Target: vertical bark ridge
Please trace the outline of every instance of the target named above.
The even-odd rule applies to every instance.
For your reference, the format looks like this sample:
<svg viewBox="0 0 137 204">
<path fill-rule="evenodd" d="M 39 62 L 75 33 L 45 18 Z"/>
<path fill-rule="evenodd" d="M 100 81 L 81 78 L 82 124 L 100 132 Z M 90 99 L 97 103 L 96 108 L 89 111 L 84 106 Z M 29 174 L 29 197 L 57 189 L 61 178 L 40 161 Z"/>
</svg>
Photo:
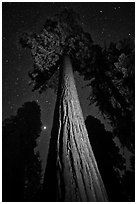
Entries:
<svg viewBox="0 0 137 204">
<path fill-rule="evenodd" d="M 58 152 L 63 169 L 62 169 L 64 184 L 65 194 L 64 201 L 107 201 L 107 197 L 104 185 L 99 172 L 89 141 L 87 131 L 85 126 L 82 112 L 79 101 L 74 79 L 71 64 L 69 57 L 65 57 L 61 87 L 60 106 L 60 113 L 59 111 L 61 121 L 60 125 L 63 130 L 63 135 L 57 135 L 60 139 L 59 145 L 62 147 L 61 154 Z"/>
<path fill-rule="evenodd" d="M 49 158 L 47 165 L 48 172 L 55 174 L 57 175 L 53 177 L 55 181 L 55 187 L 53 190 L 53 196 L 56 196 L 55 201 L 68 201 L 66 202 L 74 201 L 72 202 L 81 201 L 107 201 L 107 196 L 103 182 L 100 175 L 94 155 L 89 141 L 87 131 L 85 125 L 83 116 L 79 101 L 74 79 L 71 63 L 69 57 L 66 56 L 64 60 L 62 76 L 61 78 L 62 80 L 60 86 L 60 93 L 57 98 L 58 104 L 56 104 L 55 116 L 57 120 L 52 122 L 57 124 L 53 124 L 54 134 L 52 134 L 53 140 L 51 137 L 50 151 L 54 151 L 55 146 L 56 148 L 55 154 L 53 162 Z M 53 163 L 56 159 L 56 166 L 50 164 L 51 161 Z M 52 140 L 54 141 L 54 145 L 52 144 Z M 49 184 L 47 178 L 47 185 Z M 50 168 L 55 168 L 54 170 Z M 45 182 L 46 185 L 46 179 Z"/>
</svg>

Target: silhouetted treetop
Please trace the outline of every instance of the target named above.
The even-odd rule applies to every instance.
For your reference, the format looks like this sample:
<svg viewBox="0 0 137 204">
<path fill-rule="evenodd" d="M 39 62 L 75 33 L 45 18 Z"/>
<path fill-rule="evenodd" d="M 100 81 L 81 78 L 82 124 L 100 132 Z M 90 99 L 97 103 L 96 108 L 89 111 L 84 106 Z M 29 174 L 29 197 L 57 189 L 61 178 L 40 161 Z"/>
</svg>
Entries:
<svg viewBox="0 0 137 204">
<path fill-rule="evenodd" d="M 21 201 L 37 201 L 37 199 L 40 199 L 39 194 L 41 190 L 41 170 L 42 172 L 41 166 L 40 157 L 38 152 L 34 152 L 34 148 L 38 145 L 36 139 L 40 136 L 41 128 L 42 123 L 41 120 L 40 106 L 34 101 L 30 102 L 26 102 L 22 107 L 18 109 L 16 116 L 12 116 L 8 119 L 5 119 L 3 123 L 2 130 L 3 136 L 2 134 L 3 156 L 3 201 L 8 201 L 12 202 Z"/>
<path fill-rule="evenodd" d="M 82 72 L 82 69 L 86 67 L 86 63 L 91 55 L 91 49 L 92 41 L 91 37 L 88 33 L 84 32 L 80 24 L 80 19 L 77 13 L 70 9 L 65 8 L 61 13 L 54 16 L 53 18 L 47 19 L 40 34 L 36 34 L 32 33 L 30 34 L 24 33 L 20 41 L 23 47 L 27 47 L 31 49 L 31 51 L 34 63 L 34 70 L 28 74 L 33 82 L 34 90 L 38 89 L 41 92 L 46 89 L 50 85 L 48 83 L 54 73 L 60 68 L 62 56 L 69 55 L 74 62 L 76 66 L 74 67 L 76 71 Z"/>
</svg>

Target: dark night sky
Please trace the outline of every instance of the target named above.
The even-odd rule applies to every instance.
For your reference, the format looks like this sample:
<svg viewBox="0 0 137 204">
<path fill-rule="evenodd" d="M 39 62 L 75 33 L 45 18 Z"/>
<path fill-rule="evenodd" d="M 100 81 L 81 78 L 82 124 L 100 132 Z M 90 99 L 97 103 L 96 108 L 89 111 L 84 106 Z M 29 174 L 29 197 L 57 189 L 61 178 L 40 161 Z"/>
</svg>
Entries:
<svg viewBox="0 0 137 204">
<path fill-rule="evenodd" d="M 2 76 L 3 80 L 2 84 L 3 92 L 3 119 L 8 118 L 12 115 L 15 115 L 18 108 L 22 106 L 25 102 L 35 100 L 39 103 L 41 110 L 42 122 L 47 128 L 45 131 L 43 127 L 40 145 L 41 149 L 43 149 L 42 156 L 43 158 L 47 149 L 41 148 L 49 142 L 49 140 L 44 138 L 49 138 L 52 123 L 52 119 L 56 97 L 54 93 L 50 90 L 46 93 L 40 95 L 36 92 L 31 91 L 32 87 L 28 86 L 29 79 L 28 72 L 33 66 L 31 56 L 29 50 L 22 49 L 18 41 L 19 37 L 22 32 L 30 31 L 39 32 L 41 29 L 47 17 L 51 16 L 60 11 L 64 7 L 70 7 L 77 11 L 80 14 L 83 27 L 90 33 L 94 42 L 103 46 L 105 42 L 107 44 L 111 41 L 115 41 L 129 37 L 134 38 L 135 14 L 134 2 L 130 3 L 114 3 L 110 2 L 106 3 L 93 2 L 85 3 L 80 2 L 74 3 L 73 2 L 67 3 L 53 3 L 55 2 L 47 3 L 48 2 L 40 3 L 26 3 L 17 3 L 3 3 L 2 16 L 3 21 L 2 25 L 3 69 Z M 76 82 L 80 100 L 84 116 L 85 117 L 90 114 L 99 117 L 98 109 L 93 106 L 89 107 L 87 99 L 90 89 L 81 87 L 85 84 L 79 75 L 75 73 Z"/>
</svg>

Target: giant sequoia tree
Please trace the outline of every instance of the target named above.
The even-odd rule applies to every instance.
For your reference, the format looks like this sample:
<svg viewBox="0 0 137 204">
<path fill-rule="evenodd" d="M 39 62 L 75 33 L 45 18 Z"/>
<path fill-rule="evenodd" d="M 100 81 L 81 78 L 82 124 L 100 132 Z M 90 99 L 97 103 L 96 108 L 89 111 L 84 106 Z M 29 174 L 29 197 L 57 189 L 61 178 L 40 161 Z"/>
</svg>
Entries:
<svg viewBox="0 0 137 204">
<path fill-rule="evenodd" d="M 107 197 L 104 185 L 97 166 L 88 137 L 78 97 L 73 75 L 73 71 L 77 71 L 82 74 L 88 71 L 89 63 L 92 57 L 92 40 L 89 34 L 84 32 L 79 22 L 79 16 L 71 10 L 66 9 L 52 18 L 47 20 L 40 34 L 26 34 L 21 38 L 21 42 L 24 47 L 30 47 L 34 62 L 34 70 L 29 73 L 35 90 L 37 89 L 41 92 L 47 88 L 53 86 L 52 80 L 57 81 L 56 75 L 59 80 L 58 87 L 57 100 L 55 109 L 49 152 L 45 174 L 43 194 L 43 200 L 54 201 L 107 201 Z"/>
</svg>

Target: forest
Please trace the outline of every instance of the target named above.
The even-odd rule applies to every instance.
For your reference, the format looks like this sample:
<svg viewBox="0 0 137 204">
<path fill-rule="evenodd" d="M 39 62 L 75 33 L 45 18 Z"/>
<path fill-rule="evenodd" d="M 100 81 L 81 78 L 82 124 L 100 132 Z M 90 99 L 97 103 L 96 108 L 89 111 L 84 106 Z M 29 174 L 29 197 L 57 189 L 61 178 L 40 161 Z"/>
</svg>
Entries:
<svg viewBox="0 0 137 204">
<path fill-rule="evenodd" d="M 32 91 L 39 91 L 40 94 L 51 88 L 54 90 L 57 96 L 54 114 L 46 168 L 45 167 L 44 179 L 42 179 L 42 162 L 39 153 L 36 149 L 38 144 L 37 140 L 40 136 L 42 127 L 40 106 L 34 101 L 25 103 L 17 110 L 17 114 L 8 118 L 3 121 L 2 128 L 2 198 L 4 202 L 17 202 L 58 201 L 65 201 L 69 202 L 84 201 L 91 201 L 131 202 L 135 201 L 135 48 L 133 39 L 129 38 L 124 39 L 117 42 L 112 42 L 107 46 L 102 47 L 94 43 L 90 34 L 84 31 L 81 24 L 79 15 L 71 9 L 64 9 L 63 11 L 49 19 L 47 19 L 40 33 L 23 33 L 20 39 L 20 43 L 24 49 L 29 49 L 33 60 L 33 69 L 28 73 L 33 87 Z M 75 82 L 74 72 L 78 72 L 88 82 L 91 92 L 88 98 L 90 105 L 95 104 L 98 108 L 103 117 L 110 121 L 112 131 L 108 131 L 99 119 L 89 115 L 84 120 Z M 130 170 L 126 166 L 126 159 L 123 153 L 126 148 L 130 153 Z"/>
</svg>

